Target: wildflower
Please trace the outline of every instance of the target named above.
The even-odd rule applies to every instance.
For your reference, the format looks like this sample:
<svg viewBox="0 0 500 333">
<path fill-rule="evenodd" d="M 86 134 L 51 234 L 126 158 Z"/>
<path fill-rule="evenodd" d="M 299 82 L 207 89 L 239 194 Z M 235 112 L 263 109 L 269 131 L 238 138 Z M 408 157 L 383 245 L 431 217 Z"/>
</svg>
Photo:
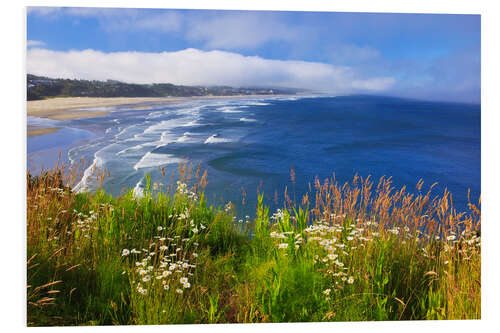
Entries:
<svg viewBox="0 0 500 333">
<path fill-rule="evenodd" d="M 284 249 L 288 248 L 288 244 L 286 243 L 281 243 L 278 245 L 279 249 Z"/>
<path fill-rule="evenodd" d="M 328 289 L 324 290 L 323 293 L 324 294 L 327 296 L 330 294 L 331 290 L 329 287 Z"/>
<path fill-rule="evenodd" d="M 196 227 L 192 229 L 192 232 L 195 234 L 197 234 L 199 231 Z"/>
<path fill-rule="evenodd" d="M 150 280 L 150 276 L 149 275 L 145 275 L 142 280 L 145 282 L 151 281 Z"/>
<path fill-rule="evenodd" d="M 448 241 L 455 240 L 456 236 L 455 235 L 451 235 L 447 237 L 447 239 Z"/>
<path fill-rule="evenodd" d="M 322 246 L 327 246 L 329 243 L 330 242 L 326 239 L 323 240 L 318 244 Z"/>
<path fill-rule="evenodd" d="M 182 266 L 184 269 L 185 269 L 189 267 L 189 264 L 187 263 L 183 263 Z"/>
<path fill-rule="evenodd" d="M 183 286 L 185 289 L 190 288 L 191 284 L 188 282 L 187 282 L 183 284 Z"/>
<path fill-rule="evenodd" d="M 205 228 L 207 227 L 202 224 L 200 224 L 200 227 L 202 230 L 207 229 Z"/>
<path fill-rule="evenodd" d="M 188 279 L 186 277 L 182 277 L 181 279 L 180 277 L 180 283 L 183 284 L 188 283 Z"/>
<path fill-rule="evenodd" d="M 333 260 L 335 260 L 338 256 L 338 255 L 331 253 L 327 255 L 328 259 Z"/>
<path fill-rule="evenodd" d="M 165 285 L 162 287 L 166 290 L 169 290 L 169 285 Z"/>
<path fill-rule="evenodd" d="M 162 231 L 163 229 L 163 227 L 162 226 L 158 226 L 157 229 L 158 231 Z"/>
<path fill-rule="evenodd" d="M 122 254 L 122 256 L 128 256 L 130 253 L 131 252 L 127 249 L 123 249 Z"/>
<path fill-rule="evenodd" d="M 176 288 L 176 292 L 179 294 L 183 294 L 183 290 L 178 288 L 177 290 Z"/>
<path fill-rule="evenodd" d="M 347 281 L 349 284 L 353 284 L 354 280 L 355 279 L 351 276 L 350 276 Z"/>
<path fill-rule="evenodd" d="M 166 271 L 163 271 L 162 275 L 164 276 L 162 277 L 166 277 L 172 274 L 172 272 L 168 270 L 164 270 Z"/>
</svg>

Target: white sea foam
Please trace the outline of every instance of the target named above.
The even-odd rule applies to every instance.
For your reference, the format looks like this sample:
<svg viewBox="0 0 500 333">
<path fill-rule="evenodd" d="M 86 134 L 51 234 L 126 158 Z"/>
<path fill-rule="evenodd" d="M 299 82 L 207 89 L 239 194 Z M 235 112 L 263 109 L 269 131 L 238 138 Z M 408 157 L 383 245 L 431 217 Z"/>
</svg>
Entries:
<svg viewBox="0 0 500 333">
<path fill-rule="evenodd" d="M 163 133 L 162 131 L 159 142 L 160 143 L 163 145 L 173 142 L 177 141 L 176 140 L 174 137 L 173 133 L 172 133 L 169 131 L 164 131 Z"/>
<path fill-rule="evenodd" d="M 218 108 L 215 110 L 225 113 L 240 113 L 244 112 L 242 110 L 238 110 L 237 108 L 225 106 L 225 107 Z"/>
<path fill-rule="evenodd" d="M 118 133 L 115 135 L 115 139 L 116 139 L 127 131 L 137 126 L 138 125 L 132 125 L 128 126 L 124 128 Z"/>
<path fill-rule="evenodd" d="M 168 127 L 172 122 L 172 120 L 164 120 L 160 122 L 150 126 L 144 130 L 143 134 L 152 133 L 163 130 Z"/>
<path fill-rule="evenodd" d="M 176 142 L 195 142 L 197 141 L 192 138 L 193 133 L 187 132 L 185 132 L 182 136 L 177 139 Z"/>
<path fill-rule="evenodd" d="M 129 147 L 126 148 L 117 152 L 116 155 L 121 155 L 130 151 L 134 151 L 139 150 L 145 147 L 154 146 L 158 145 L 157 144 L 156 142 L 147 142 L 135 146 Z"/>
<path fill-rule="evenodd" d="M 155 167 L 161 165 L 178 163 L 182 160 L 170 154 L 162 154 L 147 152 L 134 166 L 135 171 L 141 168 Z"/>
<path fill-rule="evenodd" d="M 243 118 L 238 119 L 241 121 L 244 122 L 256 122 L 256 120 L 254 119 L 242 117 Z"/>
<path fill-rule="evenodd" d="M 231 142 L 231 140 L 226 138 L 222 138 L 217 135 L 218 134 L 213 134 L 213 135 L 206 139 L 204 143 L 207 144 L 224 143 Z"/>
<path fill-rule="evenodd" d="M 88 183 L 88 179 L 92 176 L 97 169 L 102 167 L 103 162 L 102 160 L 98 155 L 98 153 L 104 149 L 103 147 L 102 149 L 94 153 L 94 159 L 92 164 L 85 170 L 81 180 L 80 181 L 72 190 L 77 192 L 77 193 L 85 191 L 87 188 Z"/>
<path fill-rule="evenodd" d="M 200 125 L 202 125 L 196 121 L 198 120 L 192 120 L 187 123 L 181 125 L 179 126 L 188 127 L 192 127 Z"/>
<path fill-rule="evenodd" d="M 197 122 L 190 117 L 181 117 L 183 118 L 178 118 L 166 120 L 164 120 L 158 123 L 156 123 L 150 126 L 144 130 L 143 134 L 150 134 L 159 132 L 163 132 L 170 129 L 178 127 L 186 127 L 199 125 Z"/>
<path fill-rule="evenodd" d="M 133 190 L 133 193 L 135 198 L 139 198 L 143 197 L 144 193 L 143 194 L 142 182 L 143 178 L 141 178 L 141 179 L 135 186 Z"/>
<path fill-rule="evenodd" d="M 244 104 L 254 106 L 263 106 L 270 105 L 270 103 L 263 102 L 257 101 L 245 101 Z"/>
</svg>

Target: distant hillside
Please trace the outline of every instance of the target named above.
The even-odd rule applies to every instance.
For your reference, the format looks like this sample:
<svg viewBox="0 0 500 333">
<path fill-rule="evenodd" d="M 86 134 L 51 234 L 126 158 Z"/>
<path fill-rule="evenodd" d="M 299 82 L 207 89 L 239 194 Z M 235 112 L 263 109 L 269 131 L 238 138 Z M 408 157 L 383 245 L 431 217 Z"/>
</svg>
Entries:
<svg viewBox="0 0 500 333">
<path fill-rule="evenodd" d="M 282 88 L 277 89 L 267 88 L 236 88 L 224 86 L 205 87 L 203 86 L 184 86 L 167 83 L 155 84 L 133 84 L 125 83 L 113 80 L 102 81 L 98 81 L 62 79 L 55 79 L 27 74 L 27 96 L 28 100 L 35 100 L 50 97 L 62 96 L 79 97 L 85 96 L 90 97 L 153 97 L 182 96 L 186 97 L 193 96 L 221 96 L 244 95 L 255 95 L 294 94 L 299 90 Z"/>
</svg>

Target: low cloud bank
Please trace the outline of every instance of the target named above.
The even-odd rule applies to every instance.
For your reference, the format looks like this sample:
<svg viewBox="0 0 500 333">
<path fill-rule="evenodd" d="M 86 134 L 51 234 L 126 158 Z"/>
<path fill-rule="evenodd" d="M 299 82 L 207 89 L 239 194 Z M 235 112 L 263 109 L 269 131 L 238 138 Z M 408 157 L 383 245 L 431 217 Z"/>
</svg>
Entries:
<svg viewBox="0 0 500 333">
<path fill-rule="evenodd" d="M 315 62 L 271 60 L 255 56 L 244 56 L 237 53 L 221 51 L 204 51 L 196 49 L 189 49 L 173 52 L 152 53 L 138 52 L 122 52 L 106 53 L 94 50 L 70 51 L 56 51 L 40 48 L 30 48 L 27 52 L 27 73 L 58 78 L 101 80 L 110 79 L 133 83 L 169 83 L 185 85 L 227 85 L 236 87 L 249 86 L 268 86 L 310 89 L 316 91 L 340 94 L 366 92 L 384 92 L 394 85 L 395 79 L 391 77 L 365 77 L 352 68 Z"/>
</svg>

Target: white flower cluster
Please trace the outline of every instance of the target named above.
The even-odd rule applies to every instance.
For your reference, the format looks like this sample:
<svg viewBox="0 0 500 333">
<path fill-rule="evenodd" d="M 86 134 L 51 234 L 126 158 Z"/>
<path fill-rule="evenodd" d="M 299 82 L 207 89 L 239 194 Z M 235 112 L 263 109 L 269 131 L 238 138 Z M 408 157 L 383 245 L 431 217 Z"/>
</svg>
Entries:
<svg viewBox="0 0 500 333">
<path fill-rule="evenodd" d="M 150 243 L 149 249 L 138 250 L 134 249 L 130 250 L 126 249 L 122 249 L 122 256 L 128 256 L 132 254 L 142 255 L 142 259 L 135 261 L 135 269 L 131 272 L 133 283 L 136 283 L 137 292 L 143 295 L 147 295 L 148 289 L 155 288 L 160 288 L 166 291 L 170 290 L 171 286 L 176 289 L 177 293 L 182 294 L 183 290 L 192 287 L 187 277 L 195 274 L 193 272 L 196 267 L 195 261 L 198 256 L 195 252 L 187 250 L 187 248 L 183 245 L 191 240 L 191 238 L 180 239 L 180 236 L 168 237 L 160 235 L 153 237 L 158 241 Z M 159 232 L 163 230 L 163 227 L 158 227 Z M 194 247 L 199 244 L 193 243 Z"/>
<path fill-rule="evenodd" d="M 180 181 L 177 181 L 177 187 L 176 189 L 177 193 L 181 194 L 182 195 L 186 195 L 190 200 L 194 201 L 198 200 L 198 198 L 197 194 L 189 189 L 187 184 Z"/>
<path fill-rule="evenodd" d="M 90 239 L 92 235 L 92 230 L 97 230 L 96 220 L 97 222 L 97 216 L 93 210 L 90 211 L 88 215 L 77 211 L 73 210 L 77 217 L 76 222 L 73 222 L 72 225 L 73 233 L 78 231 L 80 235 L 86 238 Z"/>
</svg>

